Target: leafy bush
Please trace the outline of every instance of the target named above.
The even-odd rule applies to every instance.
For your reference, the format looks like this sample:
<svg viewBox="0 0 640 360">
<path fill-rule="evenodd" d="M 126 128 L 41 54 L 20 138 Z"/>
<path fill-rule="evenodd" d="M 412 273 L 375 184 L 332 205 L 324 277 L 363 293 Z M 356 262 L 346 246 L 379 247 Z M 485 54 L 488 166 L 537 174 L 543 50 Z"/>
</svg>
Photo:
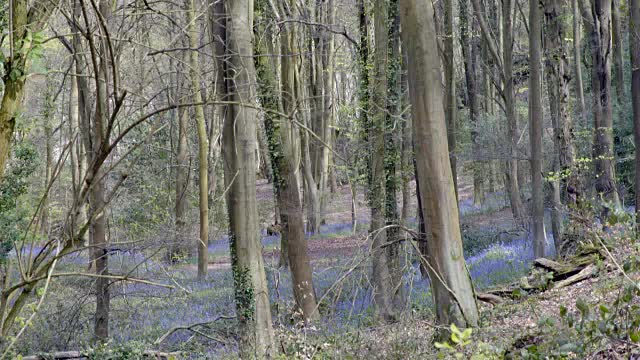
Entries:
<svg viewBox="0 0 640 360">
<path fill-rule="evenodd" d="M 14 153 L 14 157 L 0 183 L 0 262 L 5 261 L 15 242 L 19 240 L 28 225 L 29 212 L 21 202 L 23 197 L 27 192 L 29 186 L 28 179 L 35 172 L 38 162 L 38 156 L 34 147 L 29 144 L 21 144 L 16 147 Z"/>
</svg>

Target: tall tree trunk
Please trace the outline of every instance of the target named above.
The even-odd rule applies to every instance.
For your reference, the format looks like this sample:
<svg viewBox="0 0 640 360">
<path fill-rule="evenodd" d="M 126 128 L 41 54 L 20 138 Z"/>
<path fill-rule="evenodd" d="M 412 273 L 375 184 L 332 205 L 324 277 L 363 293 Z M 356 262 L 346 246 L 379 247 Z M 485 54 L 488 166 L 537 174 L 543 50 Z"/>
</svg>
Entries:
<svg viewBox="0 0 640 360">
<path fill-rule="evenodd" d="M 223 132 L 223 142 L 224 172 L 229 220 L 229 230 L 237 316 L 239 323 L 240 344 L 239 342 L 240 355 L 244 358 L 256 357 L 260 358 L 267 357 L 275 353 L 270 304 L 261 243 L 259 238 L 258 217 L 256 194 L 256 130 L 258 115 L 256 109 L 241 105 L 255 98 L 256 73 L 253 62 L 247 60 L 253 57 L 252 39 L 253 17 L 253 2 L 249 0 L 235 0 L 226 2 L 226 11 L 228 15 L 226 23 L 226 54 L 228 58 L 225 69 L 226 87 L 226 100 L 237 103 L 227 106 Z"/>
<path fill-rule="evenodd" d="M 185 251 L 188 246 L 185 241 L 186 227 L 186 221 L 185 216 L 187 201 L 188 183 L 190 168 L 188 156 L 189 156 L 187 139 L 188 131 L 188 108 L 184 107 L 177 110 L 178 130 L 178 141 L 176 161 L 176 182 L 175 189 L 176 193 L 175 216 L 175 236 L 174 243 L 171 247 L 169 258 L 172 262 L 177 260 L 181 257 L 187 255 L 188 251 Z M 178 91 L 176 98 L 181 97 L 181 91 Z M 180 82 L 183 80 L 179 79 L 176 81 Z"/>
<path fill-rule="evenodd" d="M 200 105 L 195 105 L 195 111 L 198 139 L 199 181 L 199 216 L 200 229 L 198 245 L 198 272 L 197 276 L 201 281 L 207 277 L 208 258 L 209 225 L 208 176 L 208 156 L 209 148 L 205 117 L 199 80 L 200 72 L 198 51 L 190 50 L 189 63 L 190 77 L 193 95 L 193 102 Z M 190 49 L 197 49 L 199 46 L 198 33 L 196 30 L 196 7 L 195 0 L 191 0 L 188 12 L 188 26 Z"/>
<path fill-rule="evenodd" d="M 454 50 L 454 31 L 453 27 L 454 19 L 454 0 L 445 0 L 444 3 L 444 57 L 445 93 L 445 110 L 450 161 L 453 177 L 456 199 L 458 198 L 458 185 L 456 147 L 456 116 L 457 116 L 455 67 Z"/>
<path fill-rule="evenodd" d="M 300 149 L 297 143 L 298 136 L 289 120 L 280 118 L 271 111 L 280 111 L 281 106 L 279 100 L 275 95 L 279 91 L 277 82 L 270 66 L 268 57 L 260 56 L 256 61 L 259 83 L 260 100 L 266 111 L 264 115 L 266 132 L 273 168 L 274 184 L 282 229 L 281 236 L 286 239 L 288 262 L 291 266 L 292 278 L 292 287 L 297 306 L 301 310 L 306 321 L 316 320 L 319 316 L 312 276 L 312 271 L 304 231 L 301 201 L 296 173 L 299 162 Z M 289 24 L 280 31 L 282 55 L 281 63 L 282 71 L 282 108 L 286 114 L 297 114 L 298 96 L 297 92 L 299 79 L 296 79 L 296 68 L 300 66 L 300 58 L 296 35 L 297 29 L 295 25 Z M 266 54 L 267 50 L 264 41 L 259 41 L 257 55 Z M 296 18 L 295 4 L 290 4 L 291 14 L 285 14 L 290 18 Z M 268 9 L 263 9 L 262 13 L 268 13 Z"/>
<path fill-rule="evenodd" d="M 630 0 L 630 16 L 629 37 L 631 65 L 631 82 L 632 102 L 634 125 L 634 141 L 636 146 L 635 157 L 635 183 L 634 187 L 635 199 L 636 223 L 636 238 L 640 232 L 640 151 L 636 150 L 640 148 L 640 0 Z"/>
<path fill-rule="evenodd" d="M 471 135 L 472 150 L 475 156 L 481 156 L 481 151 L 478 139 L 480 125 L 478 120 L 479 118 L 479 104 L 477 94 L 477 82 L 476 78 L 477 64 L 477 49 L 478 47 L 473 35 L 473 19 L 469 13 L 469 0 L 460 0 L 459 4 L 460 30 L 460 42 L 463 57 L 467 94 L 467 106 L 469 110 L 469 116 Z M 484 202 L 483 173 L 485 162 L 481 159 L 473 159 L 473 173 L 474 205 L 480 205 Z"/>
<path fill-rule="evenodd" d="M 507 163 L 507 190 L 514 220 L 518 223 L 523 222 L 525 215 L 520 190 L 520 185 L 518 181 L 518 142 L 519 138 L 517 122 L 516 103 L 513 74 L 513 44 L 514 46 L 512 15 L 514 7 L 514 0 L 505 0 L 503 3 L 502 15 L 503 25 L 503 73 L 505 106 L 507 121 L 508 138 L 510 139 L 509 154 L 509 159 Z"/>
<path fill-rule="evenodd" d="M 399 127 L 398 120 L 401 116 L 402 110 L 401 76 L 400 76 L 402 56 L 400 45 L 398 0 L 390 0 L 388 12 L 389 56 L 386 72 L 387 76 L 388 90 L 385 123 L 385 155 L 384 159 L 385 179 L 385 211 L 386 225 L 394 227 L 387 228 L 387 252 L 391 284 L 391 296 L 395 308 L 400 308 L 404 301 L 402 281 L 401 247 L 400 237 L 399 220 L 397 197 L 399 178 L 396 170 L 400 159 L 399 149 L 400 145 L 399 132 L 395 129 Z"/>
<path fill-rule="evenodd" d="M 624 45 L 622 23 L 621 18 L 622 16 L 620 8 L 620 0 L 611 0 L 612 12 L 612 16 L 611 20 L 612 32 L 614 68 L 614 79 L 618 104 L 624 99 L 625 91 L 623 57 L 623 43 Z"/>
<path fill-rule="evenodd" d="M 96 47 L 95 42 L 90 44 L 91 54 L 93 59 L 96 87 L 95 113 L 93 118 L 92 135 L 92 165 L 90 177 L 95 183 L 91 190 L 89 199 L 91 211 L 94 217 L 90 227 L 91 239 L 91 245 L 93 249 L 92 259 L 95 265 L 95 274 L 100 276 L 95 282 L 96 296 L 96 310 L 94 320 L 94 335 L 97 341 L 105 342 L 109 335 L 109 317 L 110 301 L 109 280 L 104 276 L 109 274 L 108 261 L 108 241 L 106 235 L 105 173 L 97 159 L 103 156 L 104 145 L 108 140 L 105 133 L 106 122 L 109 112 L 109 96 L 108 89 L 109 79 L 107 69 L 109 63 L 108 56 L 108 40 L 103 35 Z M 106 24 L 110 24 L 111 10 L 107 0 L 102 0 L 99 4 L 99 11 Z M 82 4 L 85 23 L 87 20 L 87 10 L 86 5 Z"/>
<path fill-rule="evenodd" d="M 430 266 L 431 284 L 436 307 L 436 314 L 438 323 L 447 325 L 453 323 L 463 327 L 477 326 L 479 317 L 470 277 L 465 264 L 463 253 L 458 211 L 451 169 L 448 165 L 448 148 L 441 87 L 427 84 L 441 84 L 440 61 L 437 52 L 433 51 L 437 46 L 435 35 L 434 12 L 432 3 L 415 0 L 400 0 L 400 7 L 403 43 L 407 48 L 408 56 L 409 84 L 412 107 L 417 171 L 420 190 L 422 210 L 432 235 L 427 245 L 428 251 L 427 256 Z"/>
<path fill-rule="evenodd" d="M 578 181 L 578 176 L 574 168 L 575 153 L 574 144 L 573 122 L 569 110 L 569 85 L 570 71 L 568 61 L 567 50 L 564 45 L 564 40 L 567 32 L 563 22 L 567 13 L 564 9 L 562 0 L 547 0 L 544 4 L 544 10 L 546 22 L 545 28 L 547 32 L 547 41 L 545 49 L 546 55 L 546 70 L 549 100 L 554 131 L 554 153 L 552 162 L 554 174 L 551 181 L 552 189 L 552 228 L 557 254 L 560 254 L 562 240 L 561 192 L 565 193 L 564 198 L 568 200 L 567 189 L 571 187 L 575 189 L 579 188 Z"/>
<path fill-rule="evenodd" d="M 591 19 L 593 24 L 591 37 L 593 64 L 592 75 L 592 87 L 594 104 L 593 108 L 594 116 L 594 132 L 593 156 L 595 167 L 595 187 L 597 192 L 609 202 L 606 207 L 618 208 L 620 204 L 615 181 L 614 155 L 613 150 L 611 84 L 611 57 L 612 47 L 610 26 L 611 22 L 611 0 L 594 0 L 591 13 Z"/>
<path fill-rule="evenodd" d="M 542 132 L 543 124 L 542 93 L 541 79 L 542 75 L 541 62 L 541 47 L 542 29 L 541 12 L 540 5 L 538 0 L 529 0 L 529 67 L 530 71 L 529 86 L 529 127 L 531 150 L 531 154 L 532 208 L 533 246 L 535 257 L 544 257 L 546 240 L 544 230 L 544 205 L 542 175 Z"/>
<path fill-rule="evenodd" d="M 573 26 L 573 60 L 575 80 L 576 98 L 578 105 L 579 112 L 582 122 L 586 121 L 588 115 L 587 113 L 584 92 L 581 61 L 582 61 L 581 49 L 582 43 L 581 39 L 580 12 L 578 0 L 572 0 Z"/>
<path fill-rule="evenodd" d="M 372 113 L 372 122 L 369 131 L 370 147 L 372 151 L 371 166 L 371 185 L 369 191 L 369 203 L 371 214 L 370 234 L 373 239 L 372 246 L 373 252 L 372 256 L 373 264 L 374 299 L 378 318 L 384 321 L 391 321 L 395 319 L 391 297 L 391 280 L 389 267 L 390 263 L 386 247 L 387 233 L 385 229 L 385 205 L 386 201 L 385 194 L 385 126 L 388 83 L 387 76 L 389 39 L 387 22 L 388 18 L 388 5 L 386 0 L 376 0 L 374 4 L 374 26 L 375 32 L 374 75 L 372 83 L 372 102 L 376 105 Z"/>
</svg>

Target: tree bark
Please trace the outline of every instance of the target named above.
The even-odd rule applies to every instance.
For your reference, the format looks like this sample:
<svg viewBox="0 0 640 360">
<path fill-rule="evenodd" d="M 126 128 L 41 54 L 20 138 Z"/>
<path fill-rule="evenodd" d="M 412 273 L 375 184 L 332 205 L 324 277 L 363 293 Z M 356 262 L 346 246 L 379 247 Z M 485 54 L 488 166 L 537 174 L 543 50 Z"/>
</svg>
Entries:
<svg viewBox="0 0 640 360">
<path fill-rule="evenodd" d="M 12 27 L 9 31 L 9 56 L 4 64 L 4 71 L 2 79 L 4 86 L 4 92 L 0 104 L 0 178 L 3 177 L 4 169 L 11 153 L 11 144 L 17 115 L 22 103 L 24 95 L 24 87 L 28 72 L 27 65 L 27 58 L 30 49 L 33 45 L 32 41 L 26 40 L 26 37 L 38 32 L 42 29 L 53 9 L 57 7 L 59 0 L 35 2 L 30 8 L 27 0 L 10 0 L 11 4 L 11 23 Z"/>
<path fill-rule="evenodd" d="M 457 113 L 455 68 L 454 49 L 454 31 L 453 27 L 454 17 L 454 4 L 453 0 L 445 0 L 443 4 L 444 6 L 444 57 L 445 97 L 445 110 L 450 161 L 453 177 L 456 199 L 458 198 L 458 185 L 456 147 L 456 119 Z"/>
<path fill-rule="evenodd" d="M 229 220 L 229 228 L 236 307 L 240 338 L 239 346 L 241 358 L 255 357 L 262 358 L 270 356 L 275 352 L 270 305 L 261 243 L 259 237 L 257 204 L 256 197 L 256 130 L 258 114 L 255 109 L 241 105 L 255 99 L 256 74 L 253 62 L 247 60 L 253 57 L 252 39 L 253 17 L 253 2 L 249 0 L 233 0 L 225 3 L 227 16 L 226 27 L 226 54 L 228 59 L 225 70 L 226 86 L 226 99 L 238 104 L 228 105 L 223 130 L 223 144 L 224 172 Z"/>
<path fill-rule="evenodd" d="M 634 127 L 634 141 L 637 149 L 640 149 L 640 0 L 630 0 L 630 16 L 629 37 L 631 65 L 631 81 L 632 103 Z M 635 200 L 636 224 L 636 237 L 638 237 L 640 226 L 640 151 L 635 150 L 635 182 L 634 186 Z"/>
<path fill-rule="evenodd" d="M 541 78 L 542 74 L 541 63 L 541 45 L 542 31 L 541 10 L 538 0 L 529 0 L 529 67 L 530 71 L 529 84 L 529 127 L 531 150 L 531 157 L 530 161 L 531 165 L 532 197 L 532 219 L 534 256 L 537 258 L 544 257 L 546 241 L 544 230 L 544 205 L 542 177 L 542 135 L 543 119 Z"/>
<path fill-rule="evenodd" d="M 612 0 L 611 3 L 612 10 L 611 11 L 612 16 L 611 18 L 612 34 L 614 66 L 614 78 L 613 80 L 615 84 L 617 99 L 618 103 L 620 104 L 624 98 L 625 88 L 624 77 L 623 54 L 623 46 L 624 42 L 623 37 L 622 21 L 621 20 L 622 15 L 620 9 L 620 0 Z"/>
<path fill-rule="evenodd" d="M 281 227 L 281 236 L 286 239 L 288 262 L 291 266 L 292 278 L 292 287 L 297 307 L 302 311 L 305 321 L 312 321 L 319 318 L 315 292 L 313 285 L 312 272 L 304 231 L 304 224 L 302 214 L 302 207 L 296 173 L 298 169 L 300 148 L 297 142 L 298 137 L 289 119 L 278 118 L 272 111 L 280 111 L 281 106 L 279 100 L 275 95 L 279 91 L 277 82 L 269 65 L 268 57 L 261 56 L 256 59 L 256 66 L 258 74 L 260 98 L 263 107 L 266 111 L 264 115 L 265 127 L 273 170 L 273 176 Z M 293 24 L 287 24 L 280 32 L 281 52 L 283 56 L 281 60 L 282 88 L 282 107 L 285 114 L 297 114 L 298 101 L 299 95 L 297 91 L 299 79 L 296 78 L 295 68 L 299 68 L 300 62 L 297 34 L 297 27 Z M 263 40 L 258 43 L 257 55 L 266 54 L 266 47 Z M 296 18 L 295 5 L 291 3 L 289 7 L 292 13 L 284 14 L 289 18 Z M 265 8 L 261 13 L 268 13 Z"/>
<path fill-rule="evenodd" d="M 588 115 L 587 113 L 584 92 L 581 61 L 582 61 L 581 48 L 582 38 L 580 22 L 580 11 L 578 3 L 578 0 L 572 0 L 573 26 L 573 53 L 574 57 L 573 61 L 575 78 L 576 100 L 578 104 L 579 113 L 582 121 L 586 121 Z"/>
<path fill-rule="evenodd" d="M 207 277 L 208 257 L 209 225 L 208 174 L 208 157 L 209 147 L 204 110 L 204 105 L 195 105 L 195 111 L 198 139 L 199 181 L 199 215 L 200 231 L 198 245 L 198 272 L 197 276 L 199 280 L 203 280 Z M 200 72 L 198 51 L 191 50 L 189 58 L 190 70 L 190 77 L 193 95 L 193 102 L 197 104 L 202 103 L 202 96 L 199 81 Z M 188 26 L 190 49 L 197 49 L 199 45 L 198 36 L 196 29 L 196 10 L 195 0 L 191 0 L 188 12 Z"/>
<path fill-rule="evenodd" d="M 371 182 L 369 192 L 369 204 L 371 215 L 370 233 L 373 240 L 372 245 L 373 252 L 372 256 L 373 264 L 374 300 L 378 318 L 383 321 L 393 321 L 395 317 L 391 300 L 391 287 L 390 260 L 386 249 L 387 235 L 385 216 L 385 205 L 386 201 L 385 186 L 386 179 L 385 172 L 385 122 L 387 110 L 388 81 L 387 76 L 389 38 L 387 22 L 388 18 L 388 5 L 386 0 L 376 0 L 374 4 L 374 20 L 375 38 L 374 61 L 374 74 L 371 85 L 372 95 L 372 103 L 376 105 L 372 110 L 372 122 L 369 131 L 370 147 L 372 151 L 371 166 Z"/>
<path fill-rule="evenodd" d="M 404 302 L 404 295 L 402 283 L 401 244 L 400 239 L 399 219 L 397 194 L 399 179 L 396 169 L 400 160 L 400 141 L 397 129 L 399 127 L 398 120 L 401 116 L 402 111 L 401 86 L 401 79 L 400 72 L 402 57 L 401 52 L 398 4 L 398 0 L 390 0 L 388 11 L 389 57 L 386 71 L 388 85 L 385 124 L 385 155 L 384 159 L 385 177 L 385 211 L 386 225 L 391 227 L 387 229 L 387 252 L 391 284 L 391 298 L 395 308 L 400 308 Z"/>
<path fill-rule="evenodd" d="M 400 7 L 403 44 L 407 46 L 408 57 L 409 85 L 414 121 L 413 126 L 415 143 L 416 161 L 422 208 L 427 223 L 432 236 L 427 245 L 428 250 L 427 259 L 430 264 L 431 284 L 435 302 L 438 323 L 447 325 L 453 323 L 463 327 L 477 326 L 479 316 L 471 281 L 464 261 L 458 211 L 452 175 L 448 157 L 448 148 L 441 87 L 431 85 L 442 83 L 438 53 L 432 50 L 438 46 L 435 37 L 434 12 L 432 3 L 415 0 L 400 0 Z"/>
<path fill-rule="evenodd" d="M 605 206 L 618 208 L 620 204 L 615 181 L 615 175 L 612 130 L 611 72 L 611 57 L 612 47 L 610 26 L 611 22 L 611 0 L 593 0 L 594 4 L 591 9 L 592 31 L 591 41 L 593 62 L 592 77 L 594 124 L 594 134 L 593 155 L 595 175 L 595 190 L 609 203 Z"/>
<path fill-rule="evenodd" d="M 474 38 L 473 23 L 473 18 L 469 16 L 469 0 L 460 0 L 459 4 L 460 30 L 460 42 L 463 58 L 465 74 L 467 102 L 467 107 L 469 111 L 469 118 L 471 133 L 472 152 L 477 156 L 481 156 L 481 151 L 478 139 L 480 125 L 478 120 L 479 118 L 479 105 L 477 93 L 477 82 L 476 78 L 477 64 L 477 53 L 478 45 Z M 480 206 L 484 201 L 484 187 L 483 172 L 485 169 L 485 162 L 481 159 L 473 159 L 473 173 L 474 205 Z"/>
</svg>

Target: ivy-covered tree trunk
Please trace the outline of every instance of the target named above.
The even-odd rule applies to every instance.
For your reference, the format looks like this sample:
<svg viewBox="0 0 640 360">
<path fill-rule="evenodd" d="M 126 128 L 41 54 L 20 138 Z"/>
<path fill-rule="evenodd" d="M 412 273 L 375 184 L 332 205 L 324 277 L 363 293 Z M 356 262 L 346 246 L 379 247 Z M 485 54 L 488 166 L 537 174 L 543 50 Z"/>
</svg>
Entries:
<svg viewBox="0 0 640 360">
<path fill-rule="evenodd" d="M 306 321 L 317 320 L 319 316 L 312 276 L 312 270 L 304 230 L 301 199 L 296 173 L 298 169 L 300 151 L 297 132 L 290 119 L 284 119 L 274 113 L 282 109 L 277 95 L 280 91 L 268 56 L 258 56 L 255 61 L 258 75 L 260 101 L 265 110 L 264 117 L 265 127 L 272 166 L 276 199 L 282 230 L 283 246 L 287 247 L 286 253 L 292 274 L 292 287 L 296 303 Z M 287 24 L 280 32 L 280 42 L 283 56 L 281 60 L 282 96 L 282 106 L 285 114 L 298 114 L 298 81 L 295 69 L 300 67 L 300 60 L 297 35 L 297 27 L 293 24 Z M 268 54 L 265 42 L 270 41 L 262 37 L 257 46 L 256 55 Z M 290 18 L 296 18 L 295 4 L 290 4 L 291 13 L 282 14 Z M 268 12 L 261 8 L 263 14 Z"/>
<path fill-rule="evenodd" d="M 401 67 L 402 57 L 401 52 L 398 4 L 398 0 L 390 0 L 388 11 L 388 23 L 389 45 L 387 71 L 388 90 L 387 95 L 387 108 L 385 120 L 385 155 L 384 159 L 385 177 L 385 211 L 386 225 L 390 226 L 387 230 L 387 252 L 391 284 L 391 295 L 394 308 L 401 308 L 404 301 L 404 289 L 402 285 L 402 275 L 400 230 L 397 226 L 400 222 L 398 210 L 397 194 L 399 181 L 397 169 L 401 159 L 400 152 L 400 135 L 397 129 L 401 127 L 399 123 L 402 111 L 401 86 Z"/>
<path fill-rule="evenodd" d="M 442 83 L 440 60 L 436 51 L 437 43 L 435 36 L 434 11 L 431 2 L 415 0 L 400 0 L 400 10 L 403 43 L 407 48 L 408 55 L 409 85 L 412 107 L 417 172 L 419 181 L 422 210 L 429 228 L 431 236 L 427 244 L 430 276 L 438 323 L 446 325 L 453 323 L 463 327 L 477 326 L 479 317 L 470 277 L 465 264 L 463 253 L 458 211 L 451 169 L 449 163 L 442 89 L 438 86 L 430 86 Z"/>
<path fill-rule="evenodd" d="M 227 106 L 226 116 L 223 128 L 223 140 L 222 149 L 224 161 L 224 172 L 228 212 L 232 267 L 237 317 L 239 325 L 239 348 L 241 357 L 246 358 L 256 357 L 261 358 L 267 357 L 275 352 L 269 296 L 259 233 L 256 193 L 256 150 L 257 145 L 256 132 L 258 113 L 255 108 L 243 105 L 256 97 L 256 74 L 253 61 L 246 61 L 253 58 L 252 30 L 253 26 L 253 0 L 234 0 L 226 2 L 226 51 L 227 61 L 225 70 L 226 88 L 226 99 L 234 103 Z"/>
<path fill-rule="evenodd" d="M 390 270 L 390 261 L 386 247 L 388 238 L 388 232 L 385 228 L 385 207 L 386 203 L 385 184 L 386 180 L 385 165 L 385 122 L 387 111 L 388 82 L 387 75 L 389 56 L 388 25 L 388 5 L 386 0 L 375 0 L 374 8 L 375 50 L 374 55 L 374 74 L 371 85 L 372 95 L 372 103 L 377 104 L 372 110 L 372 119 L 369 134 L 371 152 L 371 179 L 369 191 L 369 205 L 371 213 L 370 236 L 372 237 L 373 291 L 377 315 L 382 321 L 393 321 L 395 317 L 391 300 L 392 286 Z"/>
<path fill-rule="evenodd" d="M 16 120 L 22 105 L 24 94 L 24 87 L 28 71 L 27 62 L 33 48 L 40 45 L 35 40 L 35 35 L 40 32 L 51 14 L 52 10 L 57 7 L 59 0 L 43 1 L 38 1 L 29 6 L 29 0 L 11 0 L 11 27 L 9 31 L 9 55 L 4 62 L 0 62 L 0 66 L 4 66 L 4 73 L 2 79 L 4 90 L 0 105 L 0 178 L 2 178 L 7 161 L 11 153 L 11 146 Z"/>
</svg>

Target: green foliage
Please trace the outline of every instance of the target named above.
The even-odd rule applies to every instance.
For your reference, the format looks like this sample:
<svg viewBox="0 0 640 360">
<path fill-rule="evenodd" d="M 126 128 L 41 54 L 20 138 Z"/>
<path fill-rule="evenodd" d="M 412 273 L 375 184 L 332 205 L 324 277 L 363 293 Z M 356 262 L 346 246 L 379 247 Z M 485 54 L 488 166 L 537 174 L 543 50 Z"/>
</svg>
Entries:
<svg viewBox="0 0 640 360">
<path fill-rule="evenodd" d="M 22 204 L 23 197 L 27 192 L 29 186 L 28 179 L 35 172 L 38 162 L 38 156 L 34 147 L 29 144 L 19 144 L 14 151 L 14 157 L 9 165 L 5 175 L 0 182 L 0 262 L 5 261 L 9 251 L 13 248 L 13 244 L 19 240 L 28 226 L 29 212 Z"/>
<path fill-rule="evenodd" d="M 483 343 L 479 343 L 474 346 L 471 338 L 473 329 L 469 328 L 461 330 L 455 324 L 451 324 L 450 329 L 450 340 L 443 342 L 434 342 L 435 347 L 439 349 L 438 358 L 442 359 L 447 358 L 463 359 L 482 360 L 486 360 L 499 359 L 498 351 L 487 344 Z"/>
<path fill-rule="evenodd" d="M 145 358 L 144 353 L 147 346 L 146 344 L 139 342 L 129 342 L 124 344 L 110 343 L 100 345 L 88 352 L 88 360 L 141 360 Z"/>
</svg>

